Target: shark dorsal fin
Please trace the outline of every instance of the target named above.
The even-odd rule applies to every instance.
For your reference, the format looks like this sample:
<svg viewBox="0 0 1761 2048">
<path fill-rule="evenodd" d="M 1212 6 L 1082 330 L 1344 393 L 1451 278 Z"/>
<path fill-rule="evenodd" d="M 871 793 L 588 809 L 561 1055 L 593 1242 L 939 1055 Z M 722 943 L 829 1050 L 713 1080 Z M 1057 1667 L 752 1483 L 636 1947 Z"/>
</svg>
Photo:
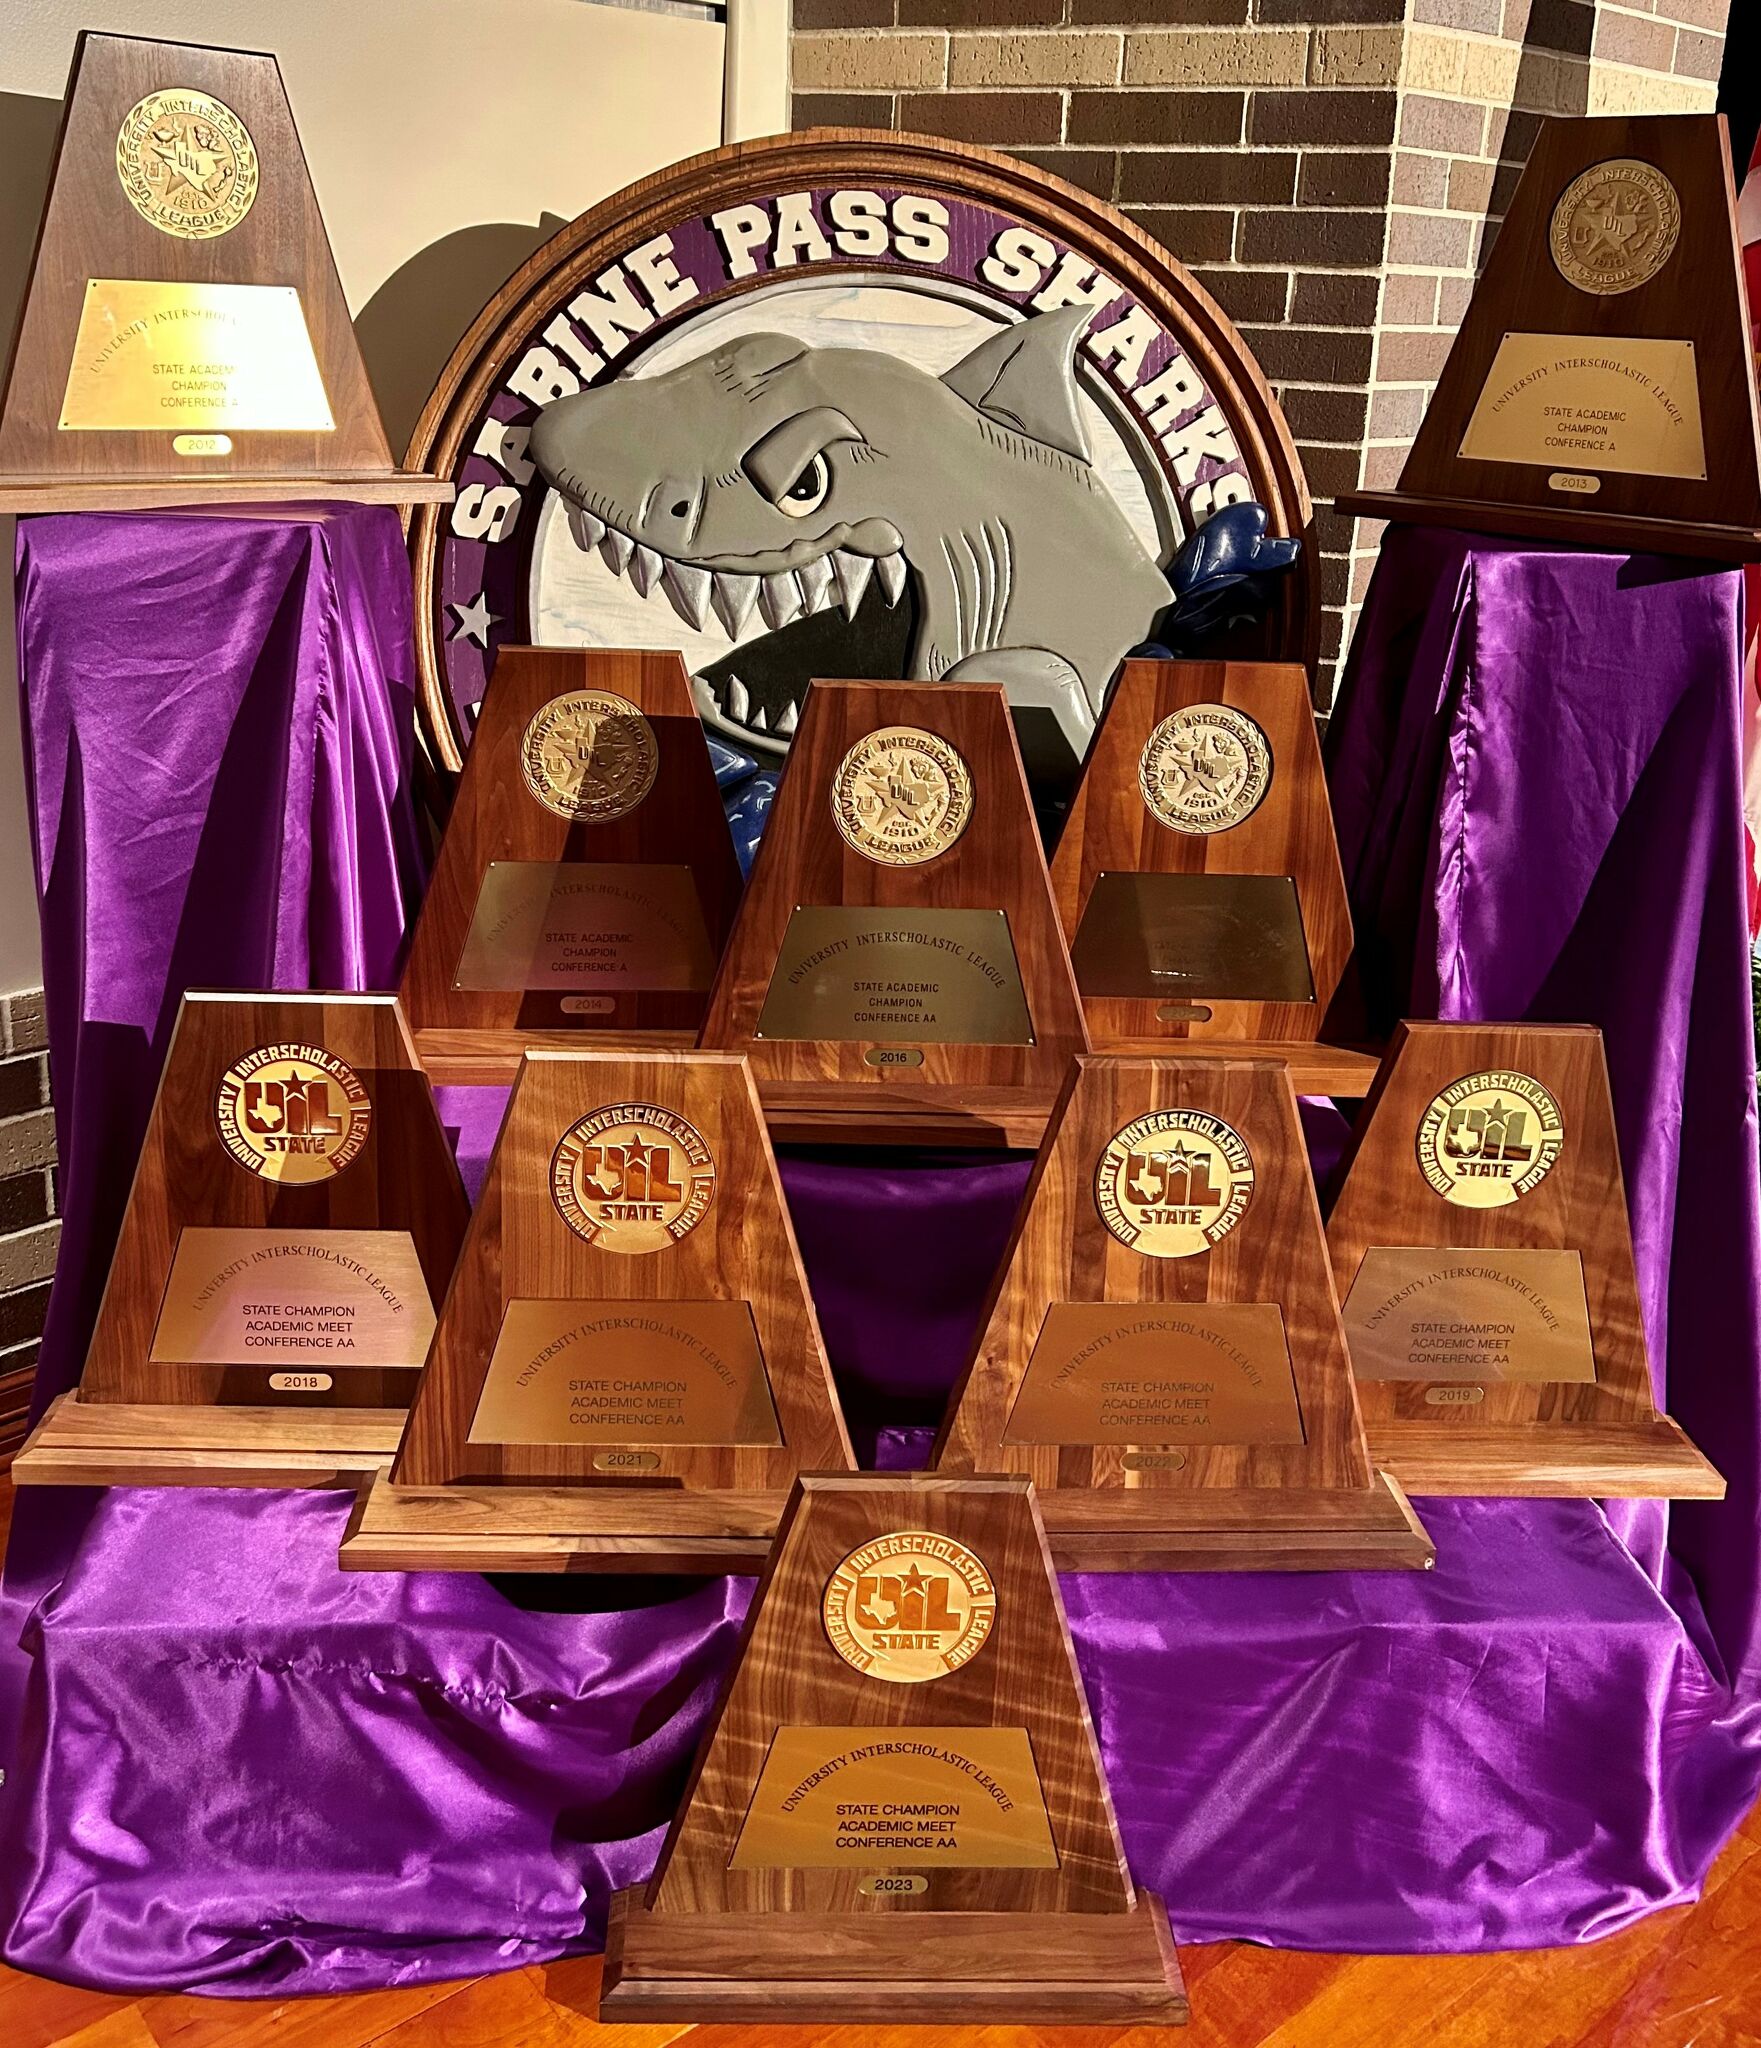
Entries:
<svg viewBox="0 0 1761 2048">
<path fill-rule="evenodd" d="M 1031 317 L 986 339 L 945 373 L 942 383 L 989 418 L 1087 464 L 1092 458 L 1080 412 L 1074 365 L 1075 347 L 1087 324 L 1091 308 L 1072 305 Z"/>
</svg>

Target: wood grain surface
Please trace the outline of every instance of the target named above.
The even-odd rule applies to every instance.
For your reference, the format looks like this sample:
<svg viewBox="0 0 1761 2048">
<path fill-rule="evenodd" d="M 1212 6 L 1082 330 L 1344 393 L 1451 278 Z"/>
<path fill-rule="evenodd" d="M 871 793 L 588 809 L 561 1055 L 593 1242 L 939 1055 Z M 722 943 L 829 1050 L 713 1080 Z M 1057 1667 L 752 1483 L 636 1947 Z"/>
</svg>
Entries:
<svg viewBox="0 0 1761 2048">
<path fill-rule="evenodd" d="M 423 1058 L 451 1080 L 476 1046 L 499 1076 L 512 1073 L 533 1032 L 590 1045 L 602 1031 L 629 1045 L 656 1031 L 689 1044 L 702 1024 L 708 988 L 699 992 L 633 991 L 610 994 L 603 1014 L 587 1017 L 565 1013 L 566 989 L 460 990 L 452 986 L 486 869 L 495 860 L 688 867 L 712 952 L 718 959 L 733 920 L 742 882 L 701 722 L 693 706 L 683 663 L 675 652 L 501 648 L 414 934 L 400 994 Z M 632 811 L 605 824 L 565 819 L 532 796 L 521 771 L 522 740 L 532 718 L 551 700 L 577 690 L 610 692 L 637 706 L 653 730 L 658 759 L 653 788 Z"/>
<path fill-rule="evenodd" d="M 0 480 L 27 486 L 23 501 L 5 509 L 54 510 L 44 480 L 71 486 L 68 507 L 102 505 L 108 484 L 123 487 L 121 502 L 137 506 L 150 482 L 152 503 L 223 502 L 233 475 L 244 481 L 324 479 L 326 496 L 347 499 L 357 478 L 379 499 L 451 497 L 450 488 L 422 478 L 408 488 L 394 464 L 369 384 L 276 60 L 272 55 L 86 33 L 76 47 L 47 200 L 0 409 Z M 329 433 L 229 429 L 234 449 L 224 469 L 176 457 L 166 434 L 59 430 L 58 424 L 88 278 L 290 286 L 297 290 L 335 426 Z M 152 92 L 181 88 L 207 92 L 233 110 L 253 138 L 259 161 L 259 189 L 244 219 L 219 236 L 191 241 L 161 232 L 135 211 L 117 178 L 117 135 L 130 108 Z"/>
<path fill-rule="evenodd" d="M 1305 669 L 1298 664 L 1142 660 L 1125 662 L 1096 736 L 1051 865 L 1053 889 L 1066 939 L 1073 947 L 1097 879 L 1107 873 L 1292 877 L 1315 989 L 1312 1003 L 1278 1003 L 1194 997 L 1194 1006 L 1211 1010 L 1210 1019 L 1166 1021 L 1158 1017 L 1165 999 L 1082 994 L 1090 1035 L 1097 1051 L 1156 1040 L 1175 1048 L 1221 1041 L 1316 1041 L 1352 950 L 1351 922 Z M 1250 816 L 1227 830 L 1199 835 L 1172 830 L 1152 814 L 1140 793 L 1139 768 L 1146 743 L 1161 721 L 1192 705 L 1224 704 L 1254 720 L 1268 740 L 1274 766 L 1266 794 Z"/>
<path fill-rule="evenodd" d="M 1727 131 L 1722 114 L 1544 119 L 1395 491 L 1341 493 L 1339 510 L 1374 517 L 1729 560 L 1761 559 L 1761 434 Z M 1599 471 L 1596 492 L 1578 497 L 1549 487 L 1552 473 L 1580 469 L 1583 461 L 1497 462 L 1463 457 L 1459 446 L 1507 332 L 1616 339 L 1651 337 L 1694 342 L 1707 475 L 1704 480 Z M 1609 295 L 1580 290 L 1562 275 L 1549 251 L 1554 206 L 1580 172 L 1615 158 L 1636 158 L 1664 172 L 1679 194 L 1681 221 L 1676 251 L 1649 280 Z"/>
<path fill-rule="evenodd" d="M 1057 1556 L 1090 1568 L 1142 1568 L 1161 1540 L 1186 1563 L 1233 1569 L 1277 1568 L 1303 1556 L 1298 1534 L 1306 1531 L 1320 1569 L 1347 1563 L 1425 1566 L 1433 1551 L 1409 1511 L 1371 1468 L 1350 1373 L 1316 1197 L 1287 1072 L 1278 1062 L 1163 1056 L 1151 1059 L 1094 1055 L 1075 1061 L 938 1439 L 934 1468 L 946 1472 L 1016 1471 L 1033 1476 Z M 1049 1309 L 1061 1303 L 1184 1303 L 1273 1303 L 1282 1313 L 1303 1441 L 1185 1445 L 1178 1469 L 1128 1470 L 1131 1445 L 1013 1444 L 1004 1435 Z M 1253 1159 L 1253 1191 L 1237 1224 L 1207 1250 L 1185 1257 L 1150 1257 L 1126 1245 L 1108 1228 L 1096 1200 L 1096 1170 L 1112 1138 L 1141 1116 L 1178 1107 L 1220 1118 L 1240 1135 Z M 1218 1541 L 1207 1558 L 1206 1531 L 1214 1527 Z"/>
<path fill-rule="evenodd" d="M 1339 1299 L 1346 1300 L 1366 1251 L 1376 1247 L 1560 1249 L 1580 1252 L 1595 1362 L 1595 1382 L 1484 1381 L 1482 1399 L 1470 1406 L 1435 1406 L 1425 1400 L 1430 1382 L 1364 1380 L 1357 1390 L 1373 1455 L 1416 1492 L 1722 1496 L 1723 1482 L 1681 1431 L 1655 1408 L 1608 1076 L 1600 1034 L 1589 1026 L 1409 1023 L 1399 1026 L 1355 1129 L 1327 1226 Z M 1436 1095 L 1464 1075 L 1512 1069 L 1541 1083 L 1559 1105 L 1565 1135 L 1557 1158 L 1538 1184 L 1506 1206 L 1474 1209 L 1449 1202 L 1426 1181 L 1415 1152 L 1420 1123 Z"/>
</svg>

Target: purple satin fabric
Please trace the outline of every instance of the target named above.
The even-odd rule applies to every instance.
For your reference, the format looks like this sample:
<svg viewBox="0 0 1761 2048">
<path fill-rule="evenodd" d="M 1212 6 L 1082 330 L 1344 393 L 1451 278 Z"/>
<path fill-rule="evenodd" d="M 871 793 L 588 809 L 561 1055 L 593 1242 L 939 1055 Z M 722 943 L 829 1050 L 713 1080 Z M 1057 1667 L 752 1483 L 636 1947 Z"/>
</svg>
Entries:
<svg viewBox="0 0 1761 2048">
<path fill-rule="evenodd" d="M 1728 1469 L 1733 1499 L 1720 1509 L 1621 1511 L 1631 1550 L 1593 1503 L 1425 1502 L 1439 1567 L 1420 1575 L 1067 1576 L 1064 1592 L 1133 1868 L 1166 1896 L 1184 1939 L 1240 1936 L 1314 1948 L 1421 1950 L 1585 1941 L 1689 1896 L 1756 1784 L 1753 1671 L 1757 1236 L 1752 1061 L 1746 1053 L 1735 779 L 1736 579 L 1397 533 L 1373 592 L 1331 754 L 1346 858 L 1383 1008 L 1592 1017 L 1609 1031 L 1652 1332 L 1674 1410 Z M 413 1982 L 537 1960 L 599 1939 L 608 1891 L 646 1871 L 677 1797 L 751 1582 L 528 1581 L 336 1572 L 344 1503 L 334 1497 L 112 1490 L 8 1572 L 4 1668 L 27 1688 L 1 1816 L 4 1954 L 15 1966 L 129 1991 L 185 1986 L 259 1995 Z M 97 1026 L 114 1013 L 148 1039 L 167 1008 L 112 999 L 112 988 L 227 979 L 209 960 L 300 923 L 295 853 L 246 877 L 181 951 L 170 915 L 96 945 L 89 923 L 157 888 L 219 802 L 232 694 L 190 724 L 197 768 L 110 708 L 122 667 L 65 707 L 42 703 L 42 616 L 23 621 L 41 842 L 52 851 L 67 816 L 54 761 L 77 750 L 106 790 L 135 762 L 186 792 L 175 831 L 142 817 L 104 848 L 104 906 L 50 874 L 46 917 L 57 1094 L 77 1176 L 133 1155 L 146 1105 Z M 1021 1159 L 860 1161 L 805 1153 L 783 1161 L 786 1187 L 841 1390 L 883 1463 L 916 1458 L 964 1348 L 1027 1172 Z M 243 825 L 312 843 L 307 886 L 384 942 L 380 958 L 313 956 L 304 969 L 339 984 L 382 977 L 395 947 L 403 805 L 387 772 L 357 781 L 355 828 L 372 861 L 290 809 Z M 155 551 L 137 522 L 41 521 L 27 539 L 33 604 L 101 607 Z M 70 1378 L 109 1245 L 92 1209 L 63 1257 L 48 1374 Z M 381 557 L 363 544 L 337 612 L 408 622 L 393 524 Z M 191 593 L 190 646 L 234 607 L 259 558 L 238 539 Z M 336 733 L 402 733 L 408 700 L 361 658 Z M 469 1181 L 480 1175 L 502 1099 L 497 1091 L 444 1092 Z M 1338 1125 L 1307 1106 L 1317 1165 L 1337 1155 Z"/>
</svg>

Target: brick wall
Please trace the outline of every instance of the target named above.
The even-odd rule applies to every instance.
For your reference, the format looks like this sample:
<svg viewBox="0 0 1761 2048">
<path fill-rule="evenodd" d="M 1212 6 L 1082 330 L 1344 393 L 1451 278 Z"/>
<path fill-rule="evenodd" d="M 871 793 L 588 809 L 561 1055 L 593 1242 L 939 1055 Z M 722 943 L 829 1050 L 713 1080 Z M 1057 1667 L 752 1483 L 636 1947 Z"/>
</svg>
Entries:
<svg viewBox="0 0 1761 2048">
<path fill-rule="evenodd" d="M 43 997 L 39 991 L 0 997 L 0 1467 L 7 1463 L 22 1437 L 60 1231 L 56 1216 L 55 1141 L 49 1107 Z"/>
<path fill-rule="evenodd" d="M 925 131 L 1004 148 L 1114 202 L 1195 270 L 1240 326 L 1286 407 L 1317 502 L 1324 620 L 1322 699 L 1366 581 L 1377 531 L 1331 514 L 1336 491 L 1395 474 L 1465 305 L 1491 220 L 1501 214 L 1542 113 L 1710 110 L 1731 0 L 1086 0 L 794 0 L 794 125 L 842 124 Z"/>
</svg>

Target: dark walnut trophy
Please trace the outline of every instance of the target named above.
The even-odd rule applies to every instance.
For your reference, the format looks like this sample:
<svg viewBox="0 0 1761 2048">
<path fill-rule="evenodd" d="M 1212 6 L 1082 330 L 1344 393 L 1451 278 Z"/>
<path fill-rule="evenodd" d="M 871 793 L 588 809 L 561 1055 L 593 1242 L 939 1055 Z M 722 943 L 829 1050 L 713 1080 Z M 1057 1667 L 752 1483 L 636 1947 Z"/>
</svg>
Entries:
<svg viewBox="0 0 1761 2048">
<path fill-rule="evenodd" d="M 1036 1143 L 1071 1056 L 1088 1045 L 1005 695 L 996 685 L 816 682 L 811 689 L 711 998 L 702 1043 L 748 1053 L 774 1136 L 853 1142 Z"/>
<path fill-rule="evenodd" d="M 1056 1563 L 1067 1569 L 1343 1569 L 1430 1566 L 1434 1550 L 1398 1486 L 1373 1468 L 1359 1418 L 1314 1188 L 1286 1067 L 1272 1060 L 1093 1056 L 1076 1061 L 1039 1158 L 971 1358 L 939 1436 L 932 1468 L 943 1474 L 1008 1470 L 1033 1477 Z"/>
<path fill-rule="evenodd" d="M 1092 1041 L 1098 1050 L 1167 1050 L 1266 1055 L 1287 1060 L 1298 1092 L 1362 1095 L 1375 1071 L 1371 1057 L 1319 1040 L 1352 947 L 1350 918 L 1305 671 L 1293 663 L 1141 661 L 1125 663 L 1097 734 L 1050 870 Z"/>
<path fill-rule="evenodd" d="M 1725 120 L 1711 114 L 1544 120 L 1396 489 L 1342 493 L 1338 508 L 1365 516 L 1727 561 L 1761 560 L 1761 432 Z"/>
<path fill-rule="evenodd" d="M 469 1213 L 458 1171 L 394 996 L 189 993 L 179 1012 L 79 1386 L 51 1405 L 12 1468 L 17 1483 L 303 1487 L 352 1484 L 394 1453 Z"/>
<path fill-rule="evenodd" d="M 0 512 L 118 509 L 244 500 L 446 501 L 451 484 L 399 471 L 384 436 L 275 58 L 261 54 L 85 32 L 77 44 L 45 210 L 0 406 Z"/>
<path fill-rule="evenodd" d="M 413 939 L 401 995 L 420 1053 L 437 1082 L 510 1081 L 526 1046 L 611 1042 L 694 1043 L 740 892 L 740 874 L 702 727 L 676 653 L 501 648 Z"/>
<path fill-rule="evenodd" d="M 1030 1485 L 1019 1476 L 960 1480 L 904 1475 L 803 1478 L 792 1495 L 717 1714 L 652 1880 L 613 1898 L 600 2009 L 604 2020 L 909 2023 L 1180 2023 L 1187 2005 L 1163 1904 L 1131 1883 Z"/>
<path fill-rule="evenodd" d="M 1600 1034 L 1590 1027 L 1409 1023 L 1399 1028 L 1362 1115 L 1328 1232 L 1371 1452 L 1417 1494 L 1722 1497 L 1724 1481 L 1673 1421 L 1655 1410 L 1613 1111 Z"/>
<path fill-rule="evenodd" d="M 363 1488 L 341 1550 L 344 1567 L 365 1569 L 750 1571 L 763 1561 L 792 1481 L 801 1469 L 848 1469 L 854 1464 L 757 1097 L 743 1059 L 695 1052 L 571 1053 L 537 1050 L 523 1063 L 394 1465 Z"/>
</svg>

